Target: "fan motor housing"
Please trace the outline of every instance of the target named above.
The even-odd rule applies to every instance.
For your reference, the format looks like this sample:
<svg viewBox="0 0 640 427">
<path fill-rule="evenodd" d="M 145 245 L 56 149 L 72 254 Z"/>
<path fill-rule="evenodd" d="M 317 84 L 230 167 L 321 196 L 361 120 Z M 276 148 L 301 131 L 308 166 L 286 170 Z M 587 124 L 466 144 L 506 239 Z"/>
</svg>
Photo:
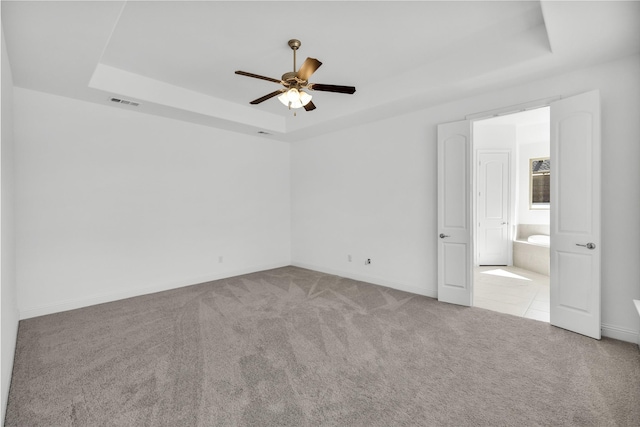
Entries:
<svg viewBox="0 0 640 427">
<path fill-rule="evenodd" d="M 294 39 L 292 39 L 288 41 L 288 44 L 291 49 L 296 50 L 301 46 L 301 44 L 300 40 Z"/>
<path fill-rule="evenodd" d="M 288 72 L 282 75 L 282 80 L 285 81 L 292 81 L 296 80 L 297 74 L 297 72 Z"/>
<path fill-rule="evenodd" d="M 295 88 L 299 89 L 307 86 L 307 81 L 304 81 L 298 78 L 297 72 L 288 72 L 282 75 L 282 81 L 284 86 L 290 88 Z"/>
</svg>

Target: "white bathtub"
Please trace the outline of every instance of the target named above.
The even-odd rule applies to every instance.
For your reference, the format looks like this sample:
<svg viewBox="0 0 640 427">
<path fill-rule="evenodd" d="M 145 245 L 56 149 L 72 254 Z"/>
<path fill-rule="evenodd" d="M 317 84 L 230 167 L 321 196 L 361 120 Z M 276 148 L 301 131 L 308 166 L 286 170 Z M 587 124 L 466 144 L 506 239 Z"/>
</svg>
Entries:
<svg viewBox="0 0 640 427">
<path fill-rule="evenodd" d="M 549 247 L 550 245 L 550 236 L 546 235 L 532 235 L 527 238 L 527 242 L 533 244 Z"/>
<path fill-rule="evenodd" d="M 524 240 L 517 240 L 513 241 L 513 265 L 517 267 L 548 276 L 550 275 L 550 255 L 549 236 L 541 235 L 533 235 Z"/>
</svg>

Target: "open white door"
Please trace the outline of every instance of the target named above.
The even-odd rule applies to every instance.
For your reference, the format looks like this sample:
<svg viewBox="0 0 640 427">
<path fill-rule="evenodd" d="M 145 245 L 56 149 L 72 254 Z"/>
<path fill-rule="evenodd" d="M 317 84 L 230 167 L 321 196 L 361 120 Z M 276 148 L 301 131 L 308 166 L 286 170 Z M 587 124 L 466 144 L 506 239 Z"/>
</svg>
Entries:
<svg viewBox="0 0 640 427">
<path fill-rule="evenodd" d="M 600 208 L 601 150 L 599 92 L 594 91 L 551 103 L 551 159 L 553 171 L 551 178 L 551 290 L 550 324 L 597 339 L 601 339 L 600 294 L 601 269 Z"/>
<path fill-rule="evenodd" d="M 438 265 L 438 301 L 470 306 L 472 301 L 472 233 L 470 213 L 471 162 L 470 122 L 464 121 L 443 124 L 438 126 Z"/>
</svg>

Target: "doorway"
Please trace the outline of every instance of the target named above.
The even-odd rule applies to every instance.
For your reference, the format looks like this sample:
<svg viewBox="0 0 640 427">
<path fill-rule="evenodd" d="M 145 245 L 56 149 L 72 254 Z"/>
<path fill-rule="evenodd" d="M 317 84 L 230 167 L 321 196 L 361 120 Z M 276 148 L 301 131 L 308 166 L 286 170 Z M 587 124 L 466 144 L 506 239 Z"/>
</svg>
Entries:
<svg viewBox="0 0 640 427">
<path fill-rule="evenodd" d="M 530 110 L 472 122 L 472 143 L 474 159 L 473 178 L 473 233 L 474 237 L 473 306 L 546 322 L 550 321 L 550 189 L 549 185 L 551 169 L 550 148 L 550 107 L 543 107 Z"/>
<path fill-rule="evenodd" d="M 551 224 L 550 324 L 597 339 L 601 338 L 601 227 L 600 206 L 601 152 L 600 95 L 597 89 L 589 92 L 549 101 L 528 103 L 533 108 L 543 105 L 549 105 L 551 117 L 550 136 L 551 157 L 555 165 L 550 185 Z M 438 301 L 469 306 L 473 303 L 474 235 L 474 190 L 473 186 L 474 154 L 471 143 L 472 121 L 487 116 L 487 112 L 475 117 L 437 125 L 437 172 L 437 207 Z M 520 106 L 522 112 L 526 107 Z"/>
</svg>

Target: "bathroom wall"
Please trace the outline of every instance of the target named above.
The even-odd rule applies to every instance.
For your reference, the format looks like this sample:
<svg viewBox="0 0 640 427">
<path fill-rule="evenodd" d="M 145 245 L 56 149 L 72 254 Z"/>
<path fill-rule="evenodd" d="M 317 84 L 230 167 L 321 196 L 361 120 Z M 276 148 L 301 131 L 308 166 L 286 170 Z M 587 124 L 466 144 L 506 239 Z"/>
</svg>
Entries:
<svg viewBox="0 0 640 427">
<path fill-rule="evenodd" d="M 531 124 L 525 124 L 516 126 L 516 138 L 517 142 L 516 157 L 516 184 L 517 188 L 516 205 L 516 220 L 517 224 L 535 224 L 550 225 L 550 211 L 537 209 L 531 211 L 529 203 L 529 160 L 533 158 L 546 157 L 550 155 L 549 139 L 550 137 L 550 122 L 545 123 Z M 553 161 L 552 163 L 552 174 L 553 172 Z"/>
</svg>

